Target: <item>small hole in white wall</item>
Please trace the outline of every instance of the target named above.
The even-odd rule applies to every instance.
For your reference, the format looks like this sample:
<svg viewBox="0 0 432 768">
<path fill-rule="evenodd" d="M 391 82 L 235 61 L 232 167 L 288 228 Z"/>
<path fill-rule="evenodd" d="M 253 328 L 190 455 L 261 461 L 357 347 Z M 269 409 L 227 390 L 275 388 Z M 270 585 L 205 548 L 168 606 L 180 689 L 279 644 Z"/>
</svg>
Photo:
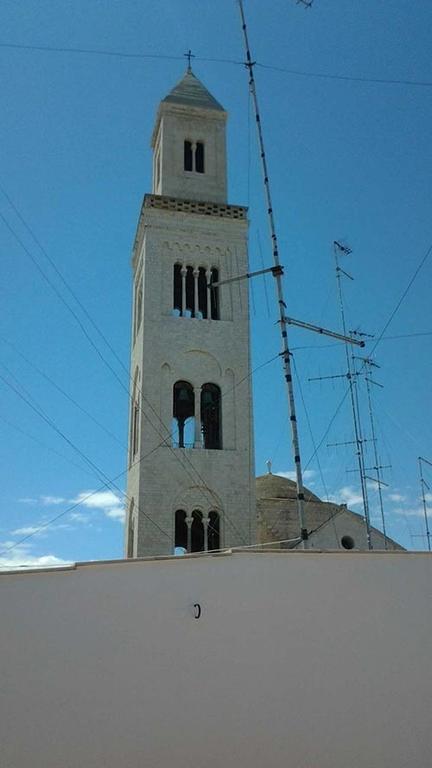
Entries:
<svg viewBox="0 0 432 768">
<path fill-rule="evenodd" d="M 341 543 L 342 547 L 348 550 L 350 550 L 354 548 L 355 547 L 355 543 L 353 538 L 352 537 L 348 535 L 344 535 L 341 539 Z"/>
</svg>

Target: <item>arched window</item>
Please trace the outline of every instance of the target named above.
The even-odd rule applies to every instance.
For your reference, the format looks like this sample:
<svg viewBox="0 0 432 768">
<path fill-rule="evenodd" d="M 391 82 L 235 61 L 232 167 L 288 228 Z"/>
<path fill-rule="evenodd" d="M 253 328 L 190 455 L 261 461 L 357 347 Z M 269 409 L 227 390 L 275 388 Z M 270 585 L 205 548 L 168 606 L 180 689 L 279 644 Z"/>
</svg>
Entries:
<svg viewBox="0 0 432 768">
<path fill-rule="evenodd" d="M 181 272 L 182 266 L 178 263 L 174 264 L 173 287 L 173 309 L 175 314 L 181 315 L 182 311 L 182 276 Z"/>
<path fill-rule="evenodd" d="M 198 306 L 200 315 L 203 319 L 207 319 L 208 315 L 208 301 L 207 292 L 208 294 L 206 271 L 204 267 L 199 267 L 198 272 Z"/>
<path fill-rule="evenodd" d="M 175 548 L 183 549 L 186 553 L 188 546 L 188 540 L 186 518 L 186 512 L 180 509 L 175 512 Z"/>
<path fill-rule="evenodd" d="M 139 439 L 140 417 L 140 403 L 139 380 L 139 370 L 137 369 L 135 374 L 133 390 L 131 400 L 130 431 L 130 462 L 132 462 L 138 453 L 139 449 Z"/>
<path fill-rule="evenodd" d="M 204 143 L 199 141 L 196 143 L 195 154 L 195 171 L 198 173 L 204 173 Z"/>
<path fill-rule="evenodd" d="M 193 159 L 192 142 L 185 139 L 184 144 L 184 171 L 193 171 Z"/>
<path fill-rule="evenodd" d="M 134 500 L 132 499 L 130 506 L 128 522 L 128 530 L 127 553 L 127 558 L 134 558 L 134 549 L 135 529 L 134 506 Z"/>
<path fill-rule="evenodd" d="M 194 391 L 192 386 L 189 382 L 183 381 L 178 381 L 174 384 L 173 393 L 173 417 L 174 421 L 173 440 L 173 446 L 181 448 L 192 447 L 194 442 L 195 416 L 195 404 Z"/>
<path fill-rule="evenodd" d="M 220 548 L 220 520 L 218 512 L 212 510 L 209 515 L 208 532 L 208 550 L 215 550 Z"/>
<path fill-rule="evenodd" d="M 222 449 L 222 444 L 221 404 L 221 395 L 220 388 L 216 385 L 211 383 L 207 383 L 202 386 L 201 393 L 201 426 L 203 437 L 203 447 L 207 449 Z"/>
<path fill-rule="evenodd" d="M 188 266 L 186 274 L 186 317 L 193 317 L 194 315 L 195 298 L 194 297 L 194 270 L 192 266 Z"/>
<path fill-rule="evenodd" d="M 204 551 L 204 529 L 202 519 L 202 513 L 196 509 L 192 514 L 191 539 L 191 552 L 199 552 Z"/>
<path fill-rule="evenodd" d="M 143 297 L 143 292 L 142 279 L 140 282 L 136 299 L 136 324 L 135 329 L 136 327 L 135 333 L 137 334 L 139 330 L 141 323 L 142 319 Z"/>
<path fill-rule="evenodd" d="M 213 288 L 213 284 L 218 282 L 219 278 L 219 274 L 216 268 L 211 268 L 210 291 L 210 298 L 211 310 L 210 308 L 211 315 L 211 319 L 219 319 L 219 289 L 217 286 Z"/>
<path fill-rule="evenodd" d="M 177 316 L 192 317 L 199 319 L 219 319 L 219 288 L 212 285 L 218 283 L 219 277 L 218 269 L 214 268 L 196 267 L 178 263 L 174 263 L 173 268 L 173 314 Z"/>
<path fill-rule="evenodd" d="M 189 140 L 184 140 L 184 170 L 189 172 L 204 173 L 205 169 L 204 152 L 204 144 L 202 141 L 192 142 Z"/>
</svg>

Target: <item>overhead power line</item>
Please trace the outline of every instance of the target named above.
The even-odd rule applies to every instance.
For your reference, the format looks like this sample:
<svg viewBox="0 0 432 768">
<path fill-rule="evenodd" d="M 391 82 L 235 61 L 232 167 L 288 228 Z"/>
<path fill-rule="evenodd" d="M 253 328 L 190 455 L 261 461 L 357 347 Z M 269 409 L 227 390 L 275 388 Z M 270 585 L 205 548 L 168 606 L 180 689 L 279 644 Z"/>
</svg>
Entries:
<svg viewBox="0 0 432 768">
<path fill-rule="evenodd" d="M 163 432 L 155 424 L 140 403 L 138 407 L 150 425 L 170 451 L 176 460 L 195 485 L 198 479 L 203 494 L 208 494 L 209 501 L 213 505 L 216 500 L 215 494 L 208 486 L 201 474 L 187 455 L 180 456 L 171 445 L 171 433 L 162 420 L 156 410 L 140 389 L 139 392 L 141 400 L 145 403 L 161 426 Z M 75 320 L 83 333 L 99 357 L 126 393 L 129 400 L 130 396 L 129 389 L 120 378 L 117 373 L 88 332 L 78 315 L 70 304 L 64 297 L 35 257 L 2 213 L 0 211 L 0 217 L 13 236 L 29 257 L 36 268 Z M 0 187 L 5 196 L 22 222 L 70 292 L 99 334 L 103 339 L 133 385 L 133 380 L 128 370 L 110 343 L 74 293 L 60 272 L 20 213 L 3 187 Z M 239 536 L 239 531 L 227 513 L 224 511 L 224 519 L 231 525 Z M 188 467 L 195 473 L 194 477 Z"/>
<path fill-rule="evenodd" d="M 124 448 L 126 448 L 125 444 L 104 425 L 67 392 L 59 385 L 46 373 L 21 352 L 8 340 L 0 335 L 0 341 L 8 346 L 30 367 L 53 386 L 60 394 L 77 408 L 89 419 L 94 423 L 112 439 L 118 444 Z"/>
<path fill-rule="evenodd" d="M 328 73 L 294 69 L 256 61 L 256 66 L 270 71 L 274 71 L 294 77 L 298 77 L 381 85 L 402 85 L 420 87 L 432 87 L 432 80 L 422 80 L 403 78 L 375 78 L 334 73 Z M 184 55 L 174 55 L 138 52 L 129 52 L 106 49 L 62 47 L 0 42 L 0 48 L 6 49 L 55 53 L 102 56 L 107 57 L 141 60 L 183 60 Z M 243 66 L 245 62 L 234 59 L 194 56 L 197 61 L 238 66 Z"/>
<path fill-rule="evenodd" d="M 123 477 L 129 471 L 126 469 L 105 483 L 95 490 L 87 494 L 78 501 L 69 506 L 53 517 L 36 527 L 32 532 L 25 535 L 17 541 L 0 551 L 0 556 L 4 555 L 20 546 L 26 541 L 49 527 L 62 517 L 68 514 L 105 489 L 109 489 L 110 485 Z M 138 464 L 146 458 L 152 453 L 156 451 L 159 446 L 157 446 L 148 453 L 138 459 L 134 464 Z"/>
<path fill-rule="evenodd" d="M 432 252 L 432 243 L 425 252 L 397 303 L 392 311 L 372 349 L 368 354 L 370 357 L 384 338 L 384 334 L 397 313 L 413 284 L 416 278 Z M 321 447 L 328 434 L 348 395 L 350 390 L 347 388 L 330 420 L 330 421 L 322 437 L 305 466 L 307 468 Z"/>
</svg>

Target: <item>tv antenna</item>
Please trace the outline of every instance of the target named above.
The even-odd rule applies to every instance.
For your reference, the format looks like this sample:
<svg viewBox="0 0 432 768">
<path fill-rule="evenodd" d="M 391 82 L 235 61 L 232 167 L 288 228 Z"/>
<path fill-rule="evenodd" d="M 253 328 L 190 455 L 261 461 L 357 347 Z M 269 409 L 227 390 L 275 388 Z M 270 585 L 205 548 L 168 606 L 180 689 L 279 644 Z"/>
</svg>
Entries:
<svg viewBox="0 0 432 768">
<path fill-rule="evenodd" d="M 430 487 L 424 478 L 423 473 L 423 464 L 426 464 L 432 467 L 432 462 L 424 457 L 419 456 L 418 459 L 421 491 L 426 533 L 427 543 L 429 553 L 431 550 L 431 536 L 429 528 L 428 512 L 427 509 L 425 488 L 430 492 Z"/>
<path fill-rule="evenodd" d="M 238 0 L 246 57 L 245 65 L 249 75 L 249 87 L 254 109 L 257 129 L 267 209 L 272 246 L 273 266 L 268 269 L 231 278 L 229 282 L 251 278 L 266 271 L 271 272 L 275 279 L 275 283 L 279 316 L 278 324 L 280 329 L 282 350 L 280 354 L 283 362 L 284 376 L 287 388 L 288 409 L 291 428 L 292 447 L 296 478 L 296 490 L 301 546 L 306 549 L 309 536 L 304 515 L 304 489 L 296 411 L 291 363 L 291 354 L 288 341 L 288 324 L 294 324 L 325 335 L 330 335 L 342 339 L 342 335 L 301 321 L 296 321 L 286 316 L 286 305 L 284 297 L 282 277 L 284 269 L 280 263 L 278 241 L 274 217 L 263 133 L 254 74 L 254 67 L 256 62 L 252 59 L 243 4 L 243 0 Z M 342 340 L 349 344 L 364 346 L 364 341 L 347 337 Z M 220 285 L 228 281 L 220 281 Z"/>
</svg>

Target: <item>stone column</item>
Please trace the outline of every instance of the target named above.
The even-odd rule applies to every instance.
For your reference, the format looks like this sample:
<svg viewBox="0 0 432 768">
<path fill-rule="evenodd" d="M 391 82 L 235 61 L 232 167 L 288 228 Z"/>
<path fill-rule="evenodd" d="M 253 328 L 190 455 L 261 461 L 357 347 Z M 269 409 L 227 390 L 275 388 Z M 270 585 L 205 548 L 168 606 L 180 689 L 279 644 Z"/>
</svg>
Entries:
<svg viewBox="0 0 432 768">
<path fill-rule="evenodd" d="M 193 517 L 186 516 L 185 520 L 187 527 L 187 552 L 190 553 L 191 551 L 191 537 L 192 539 L 191 529 L 193 521 Z"/>
<path fill-rule="evenodd" d="M 199 272 L 198 268 L 195 267 L 193 271 L 194 283 L 194 317 L 197 318 L 199 313 L 199 303 L 198 282 Z"/>
<path fill-rule="evenodd" d="M 207 319 L 211 319 L 211 290 L 209 286 L 211 279 L 211 271 L 209 267 L 206 271 L 207 291 Z"/>
<path fill-rule="evenodd" d="M 202 521 L 204 532 L 204 551 L 207 552 L 208 550 L 208 533 L 209 517 L 207 516 L 207 512 L 205 512 L 203 516 Z"/>
</svg>

